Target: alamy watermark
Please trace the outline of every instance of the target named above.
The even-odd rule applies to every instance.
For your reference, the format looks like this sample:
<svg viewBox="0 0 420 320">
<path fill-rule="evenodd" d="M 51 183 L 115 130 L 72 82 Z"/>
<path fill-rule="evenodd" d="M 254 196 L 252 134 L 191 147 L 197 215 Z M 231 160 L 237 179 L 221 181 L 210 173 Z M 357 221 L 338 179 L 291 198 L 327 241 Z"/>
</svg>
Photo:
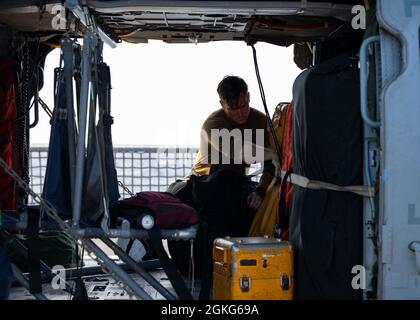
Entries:
<svg viewBox="0 0 420 320">
<path fill-rule="evenodd" d="M 264 147 L 265 143 L 265 129 L 244 129 L 242 134 L 241 129 L 236 128 L 231 130 L 225 129 L 210 129 L 210 138 L 205 130 L 201 130 L 200 143 L 200 148 L 201 157 L 200 164 L 208 165 L 233 164 L 252 164 L 265 161 L 268 148 Z M 196 147 L 191 148 L 189 147 L 167 147 L 163 146 L 158 148 L 156 152 L 159 154 L 176 153 L 187 154 L 192 154 L 196 153 Z M 166 165 L 167 158 L 163 157 L 159 159 L 160 165 Z"/>
<path fill-rule="evenodd" d="M 52 288 L 56 290 L 64 290 L 66 287 L 66 272 L 64 266 L 60 265 L 56 265 L 52 268 L 51 272 L 54 276 L 52 277 L 51 284 Z"/>
<path fill-rule="evenodd" d="M 210 140 L 206 131 L 202 129 L 201 136 L 201 141 L 205 144 L 201 146 L 200 151 L 202 152 L 203 160 L 203 164 L 209 164 L 213 165 L 224 164 L 240 164 L 245 163 L 250 164 L 264 161 L 265 153 L 264 143 L 265 133 L 265 129 L 243 129 L 243 135 L 241 129 L 236 128 L 231 130 L 225 129 L 210 129 Z M 208 147 L 210 145 L 210 154 L 208 149 Z M 253 140 L 254 136 L 255 132 L 255 140 Z"/>
<path fill-rule="evenodd" d="M 356 275 L 352 278 L 351 286 L 352 285 L 353 290 L 365 290 L 366 288 L 366 268 L 362 265 L 354 265 L 352 269 L 351 273 Z"/>
<path fill-rule="evenodd" d="M 67 25 L 66 14 L 66 10 L 64 6 L 60 5 L 53 5 L 51 9 L 51 14 L 54 15 L 51 22 L 53 29 L 58 30 L 65 30 Z"/>
<path fill-rule="evenodd" d="M 366 9 L 363 5 L 357 5 L 352 7 L 352 13 L 353 17 L 351 23 L 352 28 L 355 30 L 365 30 L 366 28 Z"/>
</svg>

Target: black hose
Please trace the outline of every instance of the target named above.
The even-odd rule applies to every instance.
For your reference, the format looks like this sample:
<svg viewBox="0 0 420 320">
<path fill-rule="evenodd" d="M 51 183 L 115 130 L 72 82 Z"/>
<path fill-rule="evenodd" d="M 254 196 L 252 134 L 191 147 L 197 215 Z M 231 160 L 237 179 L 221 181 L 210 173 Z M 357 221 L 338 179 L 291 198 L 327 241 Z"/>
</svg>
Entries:
<svg viewBox="0 0 420 320">
<path fill-rule="evenodd" d="M 38 65 L 37 70 L 35 77 L 36 86 L 35 86 L 34 105 L 34 114 L 35 118 L 33 123 L 29 125 L 29 128 L 33 128 L 38 124 L 39 120 L 39 85 L 38 80 L 39 82 L 39 67 Z"/>
<path fill-rule="evenodd" d="M 251 45 L 253 52 L 253 57 L 256 74 L 257 79 L 260 92 L 262 101 L 267 118 L 268 123 L 270 128 L 271 134 L 273 138 L 275 145 L 276 151 L 280 161 L 282 157 L 282 153 L 275 132 L 273 123 L 267 107 L 264 90 L 261 79 L 259 70 L 256 52 L 256 50 L 253 44 Z"/>
</svg>

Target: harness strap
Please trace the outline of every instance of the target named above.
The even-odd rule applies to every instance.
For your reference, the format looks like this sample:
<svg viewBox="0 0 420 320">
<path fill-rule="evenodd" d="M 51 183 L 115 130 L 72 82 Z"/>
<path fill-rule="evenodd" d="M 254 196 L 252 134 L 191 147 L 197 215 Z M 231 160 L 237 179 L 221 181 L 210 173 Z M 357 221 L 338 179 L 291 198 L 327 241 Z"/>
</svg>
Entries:
<svg viewBox="0 0 420 320">
<path fill-rule="evenodd" d="M 373 187 L 365 186 L 340 186 L 336 185 L 326 182 L 315 180 L 311 180 L 306 177 L 293 173 L 291 173 L 289 177 L 289 181 L 293 184 L 303 188 L 311 189 L 316 190 L 328 190 L 342 192 L 348 192 L 356 194 L 361 196 L 370 198 L 375 196 L 375 190 Z M 281 170 L 281 174 L 282 180 L 286 176 L 287 172 Z"/>
</svg>

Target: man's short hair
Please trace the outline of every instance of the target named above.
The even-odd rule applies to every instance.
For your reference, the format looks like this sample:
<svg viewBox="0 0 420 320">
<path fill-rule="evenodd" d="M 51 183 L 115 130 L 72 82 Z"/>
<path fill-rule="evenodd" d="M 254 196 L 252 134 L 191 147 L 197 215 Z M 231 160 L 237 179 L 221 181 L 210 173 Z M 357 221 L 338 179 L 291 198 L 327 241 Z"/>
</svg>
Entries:
<svg viewBox="0 0 420 320">
<path fill-rule="evenodd" d="M 235 103 L 238 99 L 241 93 L 248 93 L 248 87 L 246 83 L 242 78 L 235 76 L 225 76 L 219 84 L 217 88 L 218 93 L 220 98 L 224 100 L 229 104 Z"/>
</svg>

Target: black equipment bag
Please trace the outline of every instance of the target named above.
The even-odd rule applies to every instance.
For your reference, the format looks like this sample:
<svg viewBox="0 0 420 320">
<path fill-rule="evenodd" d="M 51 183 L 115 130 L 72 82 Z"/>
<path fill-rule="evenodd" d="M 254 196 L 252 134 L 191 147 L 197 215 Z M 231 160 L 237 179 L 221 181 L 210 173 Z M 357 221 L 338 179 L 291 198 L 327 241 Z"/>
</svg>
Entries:
<svg viewBox="0 0 420 320">
<path fill-rule="evenodd" d="M 91 110 L 99 113 L 99 120 L 96 125 L 94 117 L 90 118 L 90 133 L 88 141 L 88 151 L 86 160 L 84 190 L 83 195 L 83 221 L 89 225 L 94 225 L 99 222 L 104 212 L 103 197 L 105 197 L 108 206 L 116 204 L 120 196 L 118 189 L 118 183 L 117 174 L 114 161 L 111 127 L 113 123 L 113 119 L 111 115 L 111 102 L 110 95 L 111 85 L 110 70 L 108 66 L 103 62 L 98 65 L 98 79 L 97 88 L 98 110 Z"/>
<path fill-rule="evenodd" d="M 42 195 L 43 199 L 47 200 L 57 211 L 60 216 L 65 219 L 70 219 L 72 212 L 72 201 L 71 196 L 72 192 L 70 182 L 70 165 L 69 161 L 70 153 L 68 139 L 68 127 L 67 122 L 68 113 L 66 108 L 65 91 L 65 82 L 62 69 L 56 68 L 55 70 L 54 89 L 56 93 L 55 97 L 55 106 L 53 112 L 53 116 L 51 120 L 51 128 L 48 152 L 48 158 Z"/>
<path fill-rule="evenodd" d="M 360 112 L 359 81 L 359 73 L 357 63 L 351 54 L 344 54 L 303 72 L 296 80 L 293 88 L 294 104 L 293 144 L 294 173 L 304 176 L 312 180 L 324 181 L 342 186 L 363 185 L 363 130 Z M 290 240 L 295 253 L 296 297 L 300 299 L 361 299 L 361 290 L 354 290 L 351 285 L 354 275 L 351 271 L 353 266 L 362 264 L 362 250 L 363 202 L 362 197 L 351 193 L 322 190 L 312 190 L 294 186 L 290 222 Z"/>
<path fill-rule="evenodd" d="M 192 176 L 187 183 L 182 183 L 182 188 L 171 188 L 177 189 L 175 195 L 198 211 L 200 216 L 200 225 L 194 245 L 195 276 L 201 279 L 201 286 L 200 299 L 209 299 L 212 280 L 212 253 L 213 243 L 216 238 L 228 236 L 235 237 L 247 236 L 256 210 L 248 208 L 246 199 L 249 194 L 255 190 L 256 184 L 248 177 L 230 170 L 219 169 L 206 176 Z M 190 243 L 183 241 L 169 242 L 168 246 L 172 257 L 181 273 L 188 275 L 190 254 Z"/>
</svg>

